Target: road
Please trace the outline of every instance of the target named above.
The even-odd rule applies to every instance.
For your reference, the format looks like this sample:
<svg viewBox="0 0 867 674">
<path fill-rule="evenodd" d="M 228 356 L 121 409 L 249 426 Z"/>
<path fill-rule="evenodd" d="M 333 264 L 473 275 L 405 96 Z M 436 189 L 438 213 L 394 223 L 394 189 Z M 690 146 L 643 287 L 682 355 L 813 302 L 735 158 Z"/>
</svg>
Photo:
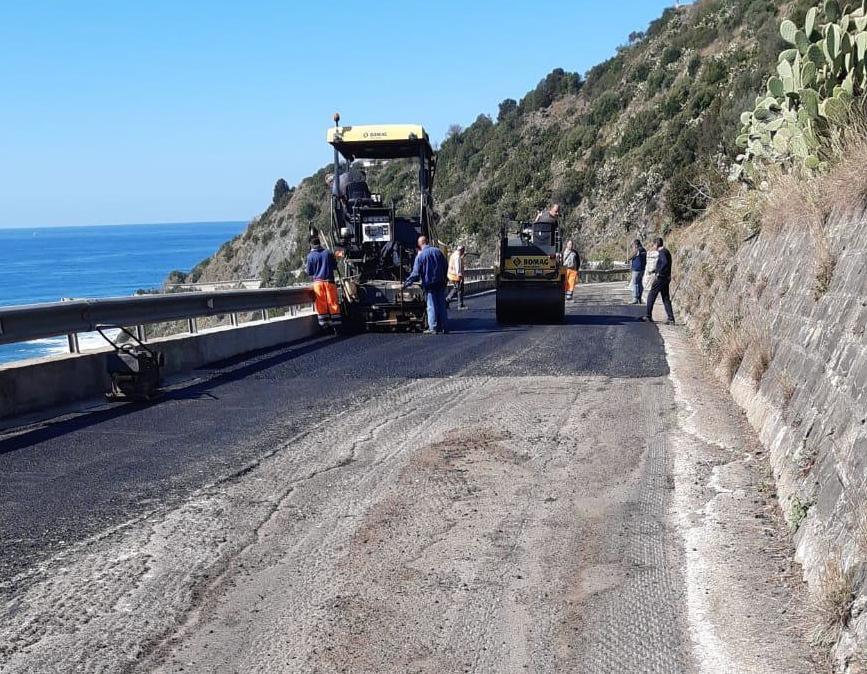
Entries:
<svg viewBox="0 0 867 674">
<path fill-rule="evenodd" d="M 157 406 L 96 407 L 20 429 L 0 439 L 0 588 L 6 609 L 0 620 L 0 671 L 323 672 L 815 672 L 802 630 L 806 614 L 774 502 L 761 493 L 763 454 L 731 405 L 707 378 L 685 339 L 676 329 L 638 323 L 639 309 L 625 305 L 621 283 L 582 286 L 564 325 L 498 327 L 491 295 L 473 298 L 470 311 L 453 315 L 452 333 L 444 336 L 378 334 L 304 342 L 214 367 L 176 384 Z"/>
</svg>

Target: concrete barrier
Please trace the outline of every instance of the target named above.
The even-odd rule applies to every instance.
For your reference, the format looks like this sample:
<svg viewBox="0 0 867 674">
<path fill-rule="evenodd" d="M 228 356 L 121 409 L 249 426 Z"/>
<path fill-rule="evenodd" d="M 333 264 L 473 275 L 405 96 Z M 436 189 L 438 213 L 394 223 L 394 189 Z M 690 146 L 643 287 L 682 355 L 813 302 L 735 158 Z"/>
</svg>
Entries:
<svg viewBox="0 0 867 674">
<path fill-rule="evenodd" d="M 16 362 L 0 366 L 0 419 L 26 414 L 50 407 L 63 405 L 100 396 L 111 386 L 106 370 L 106 355 L 113 351 L 107 347 L 79 354 L 66 354 Z M 206 365 L 248 353 L 315 336 L 319 332 L 315 315 L 309 314 L 296 317 L 284 317 L 244 324 L 236 327 L 228 326 L 204 330 L 194 334 L 181 334 L 149 341 L 148 346 L 165 357 L 164 375 L 169 375 L 187 372 Z M 495 281 L 486 279 L 466 283 L 466 294 L 475 294 L 493 289 Z"/>
<path fill-rule="evenodd" d="M 17 362 L 0 366 L 0 419 L 25 414 L 49 407 L 65 404 L 99 396 L 109 388 L 110 381 L 106 373 L 106 356 L 113 350 L 106 348 L 80 354 L 67 354 Z M 310 337 L 319 332 L 314 314 L 296 317 L 285 317 L 249 323 L 236 327 L 229 326 L 216 328 L 194 334 L 180 334 L 150 341 L 148 346 L 165 357 L 164 374 L 169 375 L 180 373 L 247 353 Z"/>
</svg>

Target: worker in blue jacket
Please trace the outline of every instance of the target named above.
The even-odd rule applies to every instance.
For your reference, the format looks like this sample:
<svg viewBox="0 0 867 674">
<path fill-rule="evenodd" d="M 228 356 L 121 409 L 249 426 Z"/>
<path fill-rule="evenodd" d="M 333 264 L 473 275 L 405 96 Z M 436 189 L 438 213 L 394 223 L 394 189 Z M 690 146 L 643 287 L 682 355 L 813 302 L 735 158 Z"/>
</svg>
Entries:
<svg viewBox="0 0 867 674">
<path fill-rule="evenodd" d="M 415 259 L 412 271 L 404 283 L 404 288 L 417 282 L 421 285 L 426 294 L 428 323 L 426 334 L 447 333 L 447 307 L 445 299 L 447 279 L 448 262 L 440 249 L 434 246 L 430 246 L 426 237 L 422 236 L 418 238 L 419 251 Z"/>
<path fill-rule="evenodd" d="M 631 285 L 633 293 L 633 299 L 632 304 L 641 304 L 643 293 L 643 279 L 645 274 L 647 261 L 647 252 L 639 239 L 635 239 L 632 244 L 632 255 L 628 261 L 631 271 Z"/>
<path fill-rule="evenodd" d="M 324 331 L 337 330 L 341 324 L 341 315 L 335 278 L 336 260 L 334 254 L 329 250 L 322 247 L 320 239 L 316 237 L 311 240 L 311 250 L 308 255 L 306 263 L 306 272 L 313 281 L 314 307 L 320 328 Z"/>
</svg>

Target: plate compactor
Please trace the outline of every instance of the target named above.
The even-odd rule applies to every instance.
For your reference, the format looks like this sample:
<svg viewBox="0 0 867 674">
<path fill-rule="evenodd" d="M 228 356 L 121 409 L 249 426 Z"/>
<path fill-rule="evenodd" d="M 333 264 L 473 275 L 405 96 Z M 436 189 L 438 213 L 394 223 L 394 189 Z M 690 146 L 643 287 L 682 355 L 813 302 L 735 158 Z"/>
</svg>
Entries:
<svg viewBox="0 0 867 674">
<path fill-rule="evenodd" d="M 161 395 L 161 369 L 165 363 L 164 355 L 149 348 L 134 334 L 125 328 L 117 326 L 99 326 L 97 329 L 100 334 L 115 350 L 106 357 L 107 370 L 111 383 L 111 388 L 106 394 L 106 399 L 113 402 L 138 401 L 151 401 Z M 113 340 L 104 331 L 111 328 L 118 329 L 122 332 Z M 122 335 L 126 335 L 131 340 L 121 343 L 118 339 Z"/>
<path fill-rule="evenodd" d="M 500 236 L 499 262 L 496 275 L 496 319 L 501 323 L 561 322 L 565 315 L 564 271 L 560 267 L 562 240 L 558 225 L 554 223 L 507 223 L 502 226 Z"/>
</svg>

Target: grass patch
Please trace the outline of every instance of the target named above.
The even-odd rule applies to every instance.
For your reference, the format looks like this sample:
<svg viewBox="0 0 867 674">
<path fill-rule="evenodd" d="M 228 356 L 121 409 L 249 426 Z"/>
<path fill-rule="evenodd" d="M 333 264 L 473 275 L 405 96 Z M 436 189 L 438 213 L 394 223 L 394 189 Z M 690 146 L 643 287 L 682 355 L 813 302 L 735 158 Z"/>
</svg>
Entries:
<svg viewBox="0 0 867 674">
<path fill-rule="evenodd" d="M 811 506 L 811 504 L 802 502 L 799 497 L 795 496 L 790 501 L 788 521 L 793 531 L 797 531 L 806 517 Z"/>
<path fill-rule="evenodd" d="M 768 369 L 773 358 L 773 343 L 768 332 L 761 331 L 756 334 L 753 339 L 753 357 L 751 362 L 750 371 L 751 378 L 758 387 Z"/>
<path fill-rule="evenodd" d="M 743 330 L 738 327 L 727 330 L 720 345 L 720 364 L 727 383 L 731 383 L 740 368 L 743 361 L 749 345 L 749 341 Z"/>
<path fill-rule="evenodd" d="M 827 293 L 831 286 L 837 262 L 837 258 L 831 251 L 826 239 L 822 238 L 825 242 L 816 246 L 817 261 L 818 263 L 812 296 L 814 301 L 818 301 L 823 296 Z"/>
<path fill-rule="evenodd" d="M 814 631 L 812 638 L 814 645 L 823 648 L 830 649 L 839 641 L 842 631 L 848 626 L 855 597 L 854 570 L 845 570 L 839 559 L 831 558 L 826 563 L 814 601 L 814 609 L 818 620 L 818 624 Z"/>
</svg>

